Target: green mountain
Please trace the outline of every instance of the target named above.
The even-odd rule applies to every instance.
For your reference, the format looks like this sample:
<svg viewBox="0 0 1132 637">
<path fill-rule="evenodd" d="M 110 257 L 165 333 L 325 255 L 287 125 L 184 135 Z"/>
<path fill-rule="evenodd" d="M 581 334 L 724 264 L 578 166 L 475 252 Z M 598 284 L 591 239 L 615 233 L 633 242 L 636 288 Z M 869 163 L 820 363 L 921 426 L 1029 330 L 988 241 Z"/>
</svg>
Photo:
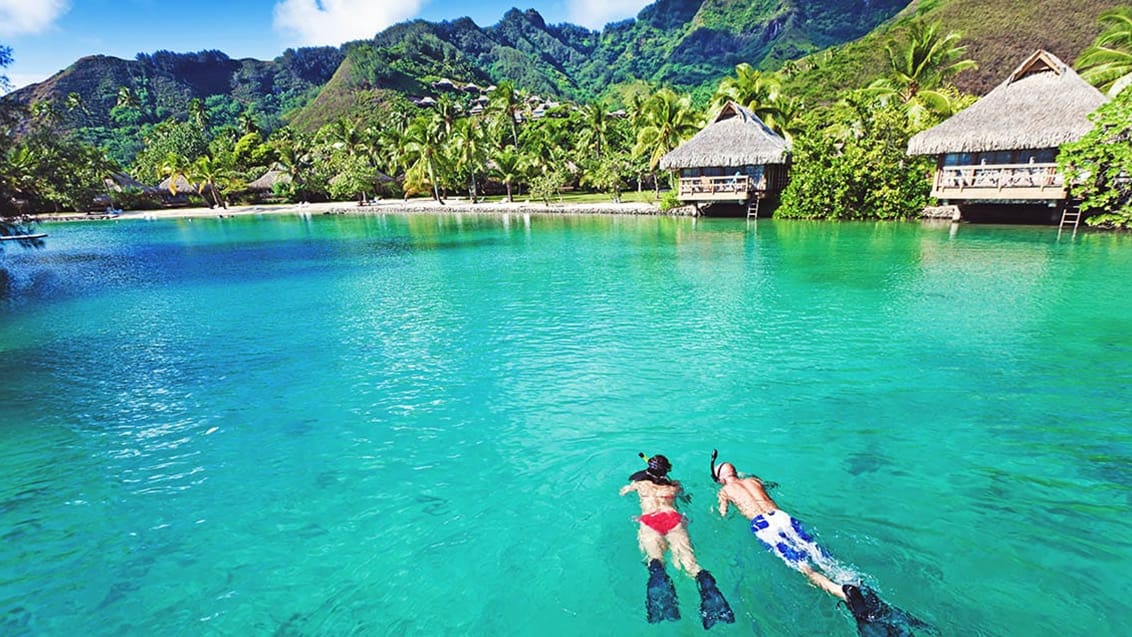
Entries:
<svg viewBox="0 0 1132 637">
<path fill-rule="evenodd" d="M 17 90 L 4 98 L 27 104 L 50 100 L 60 111 L 68 95 L 78 95 L 80 106 L 77 113 L 59 113 L 60 117 L 77 122 L 86 127 L 114 127 L 122 124 L 123 115 L 116 118 L 114 112 L 122 87 L 126 88 L 135 101 L 130 107 L 141 121 L 160 121 L 171 116 L 185 117 L 188 103 L 194 98 L 216 102 L 238 102 L 252 107 L 268 117 L 302 106 L 329 80 L 344 58 L 340 49 L 332 47 L 289 49 L 270 62 L 249 59 L 233 60 L 219 50 L 185 54 L 161 51 L 151 54 L 138 54 L 134 61 L 99 55 L 84 57 L 45 81 Z"/>
<path fill-rule="evenodd" d="M 1111 0 L 752 0 L 657 0 L 632 19 L 606 26 L 599 32 L 568 24 L 548 25 L 535 10 L 510 10 L 494 26 L 480 27 L 467 18 L 437 23 L 414 21 L 395 25 L 371 39 L 334 47 L 290 49 L 272 61 L 234 60 L 217 51 L 183 54 L 161 51 L 128 61 L 104 56 L 84 57 L 46 81 L 17 91 L 4 98 L 28 103 L 51 99 L 61 120 L 96 142 L 121 138 L 122 128 L 147 126 L 169 117 L 186 118 L 193 98 L 202 101 L 214 126 L 250 113 L 267 129 L 287 122 L 311 130 L 345 113 L 386 101 L 433 94 L 432 83 L 441 79 L 484 86 L 506 80 L 529 92 L 578 100 L 594 99 L 624 83 L 640 81 L 671 85 L 705 98 L 738 62 L 771 69 L 786 66 L 792 76 L 790 88 L 809 103 L 830 99 L 840 89 L 865 84 L 884 71 L 884 46 L 913 17 L 942 20 L 945 31 L 960 31 L 980 69 L 957 77 L 962 89 L 983 94 L 1035 48 L 1044 47 L 1070 62 L 1098 34 L 1097 15 L 1121 2 Z M 120 106 L 122 86 L 132 98 Z"/>
<path fill-rule="evenodd" d="M 438 23 L 416 21 L 395 25 L 368 41 L 351 43 L 338 48 L 292 49 L 272 61 L 232 60 L 221 52 L 140 54 L 132 62 L 104 56 L 85 57 L 41 84 L 19 90 L 7 98 L 26 103 L 51 99 L 58 105 L 72 92 L 80 97 L 85 110 L 75 121 L 86 127 L 115 127 L 122 124 L 110 114 L 122 86 L 141 98 L 137 122 L 155 122 L 170 116 L 185 117 L 190 99 L 211 100 L 209 108 L 229 111 L 251 106 L 261 117 L 274 118 L 286 113 L 301 124 L 313 125 L 358 101 L 350 93 L 392 90 L 407 94 L 425 94 L 429 83 L 441 78 L 489 84 L 507 80 L 531 92 L 575 99 L 593 99 L 612 84 L 640 79 L 689 89 L 712 84 L 743 60 L 757 66 L 770 65 L 861 36 L 900 10 L 907 0 L 660 0 L 642 10 L 637 19 L 609 25 L 601 33 L 570 24 L 548 25 L 537 11 L 510 10 L 493 26 L 483 28 L 466 18 Z"/>
</svg>

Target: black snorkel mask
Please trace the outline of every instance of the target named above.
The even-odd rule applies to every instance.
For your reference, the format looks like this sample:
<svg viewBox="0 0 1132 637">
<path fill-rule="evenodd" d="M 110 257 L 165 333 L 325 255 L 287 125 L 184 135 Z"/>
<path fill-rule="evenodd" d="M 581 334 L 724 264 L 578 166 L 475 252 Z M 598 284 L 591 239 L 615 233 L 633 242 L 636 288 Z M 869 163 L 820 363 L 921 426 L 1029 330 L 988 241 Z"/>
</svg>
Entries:
<svg viewBox="0 0 1132 637">
<path fill-rule="evenodd" d="M 718 455 L 717 449 L 713 449 L 711 457 L 711 476 L 713 480 L 717 483 L 721 483 L 718 472 L 715 465 Z"/>
</svg>

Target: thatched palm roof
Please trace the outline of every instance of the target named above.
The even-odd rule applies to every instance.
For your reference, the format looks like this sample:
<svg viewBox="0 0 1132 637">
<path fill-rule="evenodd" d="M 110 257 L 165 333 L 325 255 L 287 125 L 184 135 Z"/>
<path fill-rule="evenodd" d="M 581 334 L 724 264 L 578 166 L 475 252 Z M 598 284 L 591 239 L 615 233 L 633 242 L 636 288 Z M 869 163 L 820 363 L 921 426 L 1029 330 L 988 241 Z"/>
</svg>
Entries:
<svg viewBox="0 0 1132 637">
<path fill-rule="evenodd" d="M 283 170 L 276 168 L 272 168 L 246 186 L 248 190 L 257 191 L 272 191 L 276 183 L 289 183 L 292 179 L 291 175 Z"/>
<path fill-rule="evenodd" d="M 148 194 L 152 194 L 157 193 L 158 189 L 144 184 L 136 180 L 126 173 L 115 172 L 106 177 L 104 181 L 107 191 L 120 192 L 127 190 L 136 190 Z"/>
<path fill-rule="evenodd" d="M 1093 124 L 1087 117 L 1108 99 L 1054 55 L 1039 49 L 1024 62 L 1001 84 L 971 106 L 936 126 L 912 136 L 907 149 L 910 155 L 923 155 L 1051 148 L 1079 139 L 1092 129 Z"/>
<path fill-rule="evenodd" d="M 197 190 L 196 185 L 191 183 L 182 175 L 177 175 L 175 182 L 176 194 L 196 194 Z M 172 194 L 169 187 L 172 178 L 166 178 L 156 187 L 163 193 L 168 193 Z"/>
<path fill-rule="evenodd" d="M 776 164 L 786 163 L 790 153 L 789 143 L 771 129 L 751 111 L 733 102 L 728 102 L 711 123 L 689 140 L 663 156 L 659 163 L 661 169 L 667 170 L 702 167 L 739 167 L 751 165 Z"/>
</svg>

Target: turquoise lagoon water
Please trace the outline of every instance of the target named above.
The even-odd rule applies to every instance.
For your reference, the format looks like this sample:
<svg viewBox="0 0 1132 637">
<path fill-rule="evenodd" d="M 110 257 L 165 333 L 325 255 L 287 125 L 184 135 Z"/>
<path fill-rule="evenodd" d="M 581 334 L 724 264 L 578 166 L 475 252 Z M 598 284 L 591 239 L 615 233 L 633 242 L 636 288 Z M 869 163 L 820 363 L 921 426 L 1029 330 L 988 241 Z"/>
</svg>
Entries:
<svg viewBox="0 0 1132 637">
<path fill-rule="evenodd" d="M 714 573 L 739 620 L 711 634 L 854 635 L 847 613 L 755 542 L 742 519 L 713 516 L 709 451 L 780 485 L 773 493 L 782 507 L 804 521 L 830 551 L 892 602 L 933 623 L 943 635 L 1123 635 L 1132 616 L 1128 585 L 1132 564 L 1132 295 L 1132 237 L 1088 234 L 1058 241 L 1053 229 L 605 217 L 373 216 L 247 218 L 50 225 L 46 250 L 7 250 L 8 288 L 0 310 L 0 631 L 7 635 L 700 635 L 695 582 L 674 573 L 684 619 L 657 627 L 644 619 L 645 569 L 635 542 L 635 501 L 616 495 L 642 452 L 668 454 L 689 494 L 690 531 L 701 562 Z"/>
</svg>

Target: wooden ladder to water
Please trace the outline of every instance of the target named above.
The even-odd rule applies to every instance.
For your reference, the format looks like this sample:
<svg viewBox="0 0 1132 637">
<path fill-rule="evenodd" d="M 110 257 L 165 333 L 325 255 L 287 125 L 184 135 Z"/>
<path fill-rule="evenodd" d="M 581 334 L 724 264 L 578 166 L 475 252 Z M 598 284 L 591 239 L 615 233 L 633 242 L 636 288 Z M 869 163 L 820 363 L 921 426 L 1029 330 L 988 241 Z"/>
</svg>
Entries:
<svg viewBox="0 0 1132 637">
<path fill-rule="evenodd" d="M 753 202 L 747 205 L 747 211 L 746 216 L 749 221 L 753 217 L 757 222 L 759 203 L 759 199 L 760 198 L 756 197 Z"/>
<path fill-rule="evenodd" d="M 1072 209 L 1067 205 L 1063 209 L 1061 220 L 1059 226 L 1058 239 L 1066 227 L 1071 224 L 1073 231 L 1072 236 L 1076 235 L 1081 217 L 1080 208 Z"/>
</svg>

